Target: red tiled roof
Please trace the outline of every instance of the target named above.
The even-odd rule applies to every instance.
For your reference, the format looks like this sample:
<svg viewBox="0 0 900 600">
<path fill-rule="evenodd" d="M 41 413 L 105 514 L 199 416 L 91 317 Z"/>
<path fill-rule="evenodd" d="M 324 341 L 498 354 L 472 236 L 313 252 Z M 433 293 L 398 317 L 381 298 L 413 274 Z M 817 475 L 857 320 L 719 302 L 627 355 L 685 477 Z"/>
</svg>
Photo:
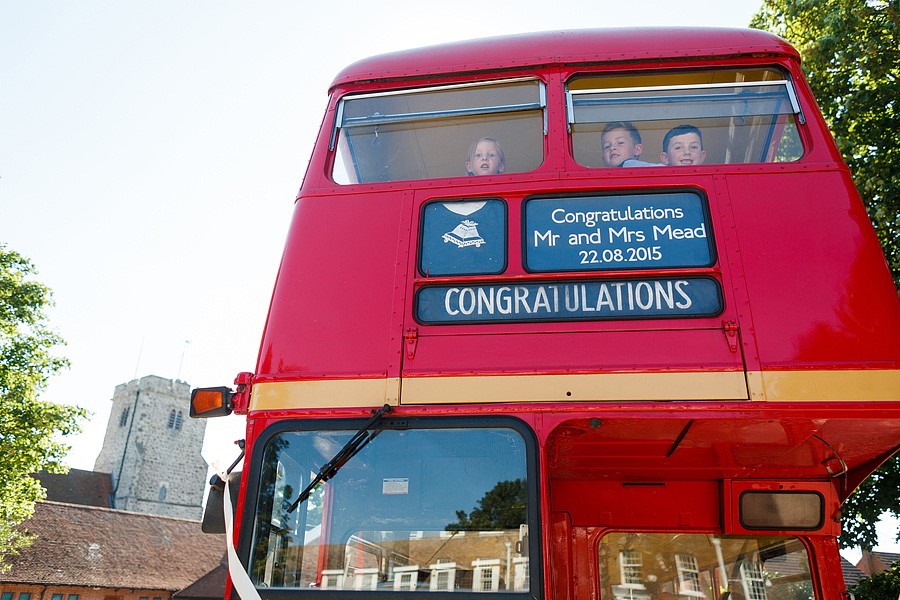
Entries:
<svg viewBox="0 0 900 600">
<path fill-rule="evenodd" d="M 840 558 L 841 566 L 844 583 L 848 588 L 858 583 L 860 579 L 861 579 L 867 576 L 858 568 L 843 557 Z"/>
<path fill-rule="evenodd" d="M 889 570 L 895 562 L 900 562 L 900 553 L 892 553 L 877 551 L 872 551 L 873 555 L 882 561 Z"/>
<path fill-rule="evenodd" d="M 110 474 L 76 469 L 70 469 L 67 474 L 54 474 L 43 471 L 33 475 L 47 491 L 47 501 L 111 508 L 110 501 L 112 493 L 112 480 Z"/>
<path fill-rule="evenodd" d="M 189 586 L 173 595 L 173 598 L 185 600 L 221 599 L 224 597 L 226 584 L 228 573 L 227 556 L 223 555 L 222 562 L 211 571 Z"/>
<path fill-rule="evenodd" d="M 864 551 L 860 560 L 856 566 L 868 576 L 885 571 L 890 569 L 894 563 L 900 561 L 900 554 L 875 551 Z"/>
<path fill-rule="evenodd" d="M 0 582 L 164 590 L 177 591 L 189 586 L 220 564 L 224 550 L 224 537 L 202 533 L 198 521 L 101 508 L 51 502 L 38 502 L 32 518 L 22 525 L 30 532 L 37 535 L 34 544 L 12 559 L 12 567 L 7 573 L 0 573 Z"/>
</svg>

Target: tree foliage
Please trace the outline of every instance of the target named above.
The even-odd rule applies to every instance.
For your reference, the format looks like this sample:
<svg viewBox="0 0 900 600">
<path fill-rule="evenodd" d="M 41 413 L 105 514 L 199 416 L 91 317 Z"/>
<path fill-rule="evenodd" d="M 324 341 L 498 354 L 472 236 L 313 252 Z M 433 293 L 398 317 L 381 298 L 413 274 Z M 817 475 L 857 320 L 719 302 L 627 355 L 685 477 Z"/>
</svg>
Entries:
<svg viewBox="0 0 900 600">
<path fill-rule="evenodd" d="M 765 0 L 750 26 L 778 34 L 792 44 L 801 54 L 805 74 L 864 201 L 893 273 L 895 284 L 900 285 L 900 111 L 900 0 Z M 895 457 L 865 482 L 844 506 L 844 532 L 841 538 L 841 546 L 871 548 L 876 544 L 875 523 L 885 511 L 899 516 L 898 495 L 900 488 L 900 457 Z"/>
<path fill-rule="evenodd" d="M 500 481 L 479 500 L 477 505 L 468 515 L 463 511 L 456 511 L 458 522 L 447 526 L 447 531 L 482 531 L 518 529 L 520 525 L 527 522 L 526 508 L 527 504 L 527 493 L 525 481 L 521 478 L 516 480 Z"/>
<path fill-rule="evenodd" d="M 68 365 L 66 359 L 54 355 L 54 348 L 63 342 L 46 324 L 45 308 L 51 304 L 50 289 L 31 278 L 36 271 L 28 259 L 0 244 L 0 570 L 4 570 L 14 553 L 31 542 L 27 532 L 18 526 L 32 515 L 35 502 L 44 497 L 44 491 L 37 480 L 27 475 L 40 471 L 65 472 L 62 460 L 69 448 L 59 441 L 57 437 L 77 433 L 80 419 L 86 415 L 83 409 L 41 401 L 39 395 L 50 377 Z"/>
<path fill-rule="evenodd" d="M 894 276 L 895 284 L 900 285 L 900 114 L 900 0 L 764 0 L 763 5 L 751 23 L 752 27 L 768 30 L 786 39 L 800 52 L 808 81 L 849 168 L 877 232 Z"/>
<path fill-rule="evenodd" d="M 855 595 L 856 600 L 896 600 L 900 595 L 900 561 L 893 564 L 891 569 L 882 573 L 874 574 L 866 578 L 860 580 L 856 585 L 851 587 L 848 591 Z"/>
<path fill-rule="evenodd" d="M 869 477 L 842 506 L 842 532 L 840 540 L 842 548 L 860 547 L 867 550 L 874 548 L 877 542 L 876 523 L 883 514 L 890 513 L 900 517 L 900 455 L 897 455 Z M 900 540 L 900 531 L 897 531 L 897 540 Z"/>
</svg>

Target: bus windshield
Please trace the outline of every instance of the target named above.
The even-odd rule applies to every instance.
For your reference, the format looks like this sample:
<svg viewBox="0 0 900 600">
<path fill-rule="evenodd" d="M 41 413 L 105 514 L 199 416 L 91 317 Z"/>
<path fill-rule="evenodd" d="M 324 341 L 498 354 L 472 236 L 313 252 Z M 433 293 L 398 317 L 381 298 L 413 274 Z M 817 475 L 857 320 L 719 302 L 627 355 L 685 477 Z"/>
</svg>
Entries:
<svg viewBox="0 0 900 600">
<path fill-rule="evenodd" d="M 600 540 L 598 551 L 602 600 L 670 600 L 687 597 L 710 600 L 793 600 L 814 598 L 809 561 L 805 548 L 797 538 L 781 536 L 726 536 L 705 534 L 625 533 L 610 533 Z"/>
<path fill-rule="evenodd" d="M 285 431 L 269 438 L 263 453 L 249 573 L 257 585 L 269 588 L 424 591 L 528 592 L 529 588 L 527 531 L 537 502 L 531 500 L 526 464 L 526 443 L 522 434 L 511 428 L 477 426 L 473 428 L 413 428 L 377 430 L 371 442 L 292 511 L 295 498 L 325 462 L 355 434 L 354 429 Z"/>
</svg>

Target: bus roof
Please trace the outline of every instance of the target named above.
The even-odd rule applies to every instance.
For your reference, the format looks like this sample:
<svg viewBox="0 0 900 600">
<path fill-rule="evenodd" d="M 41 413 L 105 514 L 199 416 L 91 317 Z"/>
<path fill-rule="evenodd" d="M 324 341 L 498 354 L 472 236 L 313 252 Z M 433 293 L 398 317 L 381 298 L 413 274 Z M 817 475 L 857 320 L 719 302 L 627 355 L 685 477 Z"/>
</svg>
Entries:
<svg viewBox="0 0 900 600">
<path fill-rule="evenodd" d="M 491 71 L 540 65 L 596 63 L 613 63 L 697 57 L 723 57 L 754 54 L 789 56 L 799 58 L 797 51 L 779 36 L 760 30 L 731 28 L 671 27 L 648 27 L 644 28 L 616 28 L 542 32 L 470 40 L 384 54 L 361 60 L 343 69 L 332 82 L 331 89 L 343 85 L 375 80 L 386 80 L 466 72 Z"/>
</svg>

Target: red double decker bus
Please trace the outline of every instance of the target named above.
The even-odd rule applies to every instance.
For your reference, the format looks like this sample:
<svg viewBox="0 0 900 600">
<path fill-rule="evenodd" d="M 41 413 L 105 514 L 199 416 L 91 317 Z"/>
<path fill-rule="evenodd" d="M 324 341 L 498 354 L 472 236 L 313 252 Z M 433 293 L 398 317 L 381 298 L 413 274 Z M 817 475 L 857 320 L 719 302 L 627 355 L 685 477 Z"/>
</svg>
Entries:
<svg viewBox="0 0 900 600">
<path fill-rule="evenodd" d="M 753 30 L 657 28 L 542 33 L 465 42 L 378 56 L 347 67 L 334 80 L 325 117 L 296 204 L 255 370 L 238 376 L 236 393 L 224 388 L 194 390 L 192 413 L 200 417 L 235 412 L 247 416 L 245 456 L 238 491 L 231 573 L 240 595 L 298 599 L 489 593 L 508 600 L 837 599 L 844 591 L 837 544 L 842 501 L 900 446 L 900 303 L 870 221 L 800 70 L 799 54 L 779 37 Z"/>
</svg>

